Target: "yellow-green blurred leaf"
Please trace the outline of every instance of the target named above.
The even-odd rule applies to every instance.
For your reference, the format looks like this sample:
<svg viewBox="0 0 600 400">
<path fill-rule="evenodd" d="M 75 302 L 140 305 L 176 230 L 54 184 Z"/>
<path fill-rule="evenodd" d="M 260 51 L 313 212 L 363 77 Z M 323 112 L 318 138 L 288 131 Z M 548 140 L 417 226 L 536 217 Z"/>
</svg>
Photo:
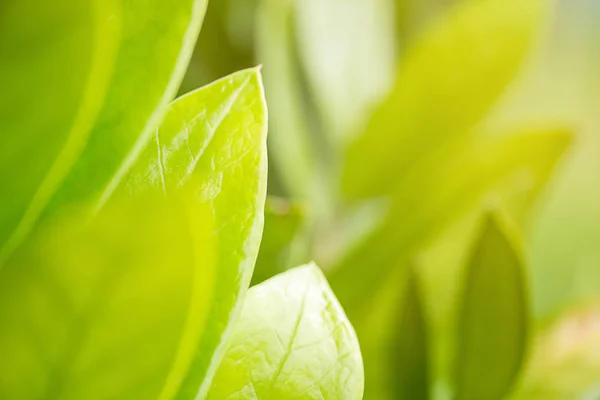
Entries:
<svg viewBox="0 0 600 400">
<path fill-rule="evenodd" d="M 318 267 L 312 264 L 288 271 L 250 289 L 245 302 L 241 317 L 236 326 L 231 345 L 213 383 L 209 399 L 278 399 L 361 400 L 363 392 L 363 368 L 358 342 L 352 327 Z"/>
<path fill-rule="evenodd" d="M 483 119 L 517 73 L 537 29 L 543 0 L 490 0 L 486 1 L 469 1 L 462 3 L 432 26 L 407 54 L 390 96 L 375 113 L 366 130 L 349 148 L 343 180 L 344 192 L 353 197 L 374 196 L 392 192 L 404 176 L 421 163 L 425 163 L 442 148 L 463 142 L 474 126 Z"/>
<path fill-rule="evenodd" d="M 455 368 L 455 390 L 457 399 L 472 400 L 496 400 L 501 399 L 508 394 L 514 384 L 524 358 L 528 340 L 529 322 L 529 305 L 524 266 L 519 255 L 493 216 L 488 216 L 485 222 L 466 271 L 464 286 L 459 295 L 461 299 L 458 320 L 457 350 Z"/>
<path fill-rule="evenodd" d="M 72 211 L 51 219 L 29 237 L 0 272 L 0 397 L 4 399 L 172 399 L 189 371 L 196 344 L 211 326 L 208 318 L 211 307 L 216 301 L 218 269 L 210 210 L 206 207 L 189 207 L 178 198 L 163 199 L 147 196 L 143 200 L 111 205 L 89 223 L 83 210 Z"/>
<path fill-rule="evenodd" d="M 563 129 L 538 129 L 499 138 L 485 138 L 474 142 L 446 162 L 433 165 L 410 176 L 406 189 L 394 195 L 392 209 L 385 221 L 365 242 L 355 248 L 333 273 L 330 281 L 336 293 L 351 316 L 356 309 L 368 309 L 368 303 L 356 298 L 355 293 L 374 293 L 383 283 L 395 267 L 411 259 L 418 248 L 453 221 L 481 204 L 481 201 L 497 193 L 510 193 L 511 205 L 526 213 L 529 207 L 516 207 L 516 203 L 531 204 L 545 185 L 559 159 L 571 142 L 572 135 Z M 525 216 L 520 214 L 515 217 L 520 220 Z"/>
<path fill-rule="evenodd" d="M 34 227 L 41 216 L 50 215 L 73 202 L 97 203 L 101 206 L 117 186 L 150 138 L 177 89 L 194 46 L 206 7 L 206 0 L 186 0 L 168 4 L 160 1 L 88 1 L 83 2 L 63 1 L 44 6 L 36 2 L 11 2 L 3 7 L 2 18 L 10 22 L 2 24 L 2 37 L 11 53 L 2 54 L 2 64 L 8 70 L 1 74 L 14 96 L 6 96 L 6 100 L 16 98 L 16 102 L 2 107 L 2 121 L 8 121 L 0 147 L 9 154 L 1 165 L 2 186 L 10 196 L 2 199 L 2 214 L 7 223 L 2 223 L 0 261 L 5 260 Z M 22 168 L 23 159 L 35 160 L 30 167 Z"/>
<path fill-rule="evenodd" d="M 402 293 L 397 289 L 404 285 L 406 267 L 417 262 L 423 275 L 424 300 L 430 326 L 438 331 L 432 332 L 432 385 L 441 379 L 448 380 L 448 358 L 447 339 L 439 344 L 439 336 L 451 335 L 449 321 L 454 318 L 455 305 L 452 300 L 457 290 L 458 282 L 456 276 L 460 273 L 473 233 L 482 204 L 490 200 L 502 203 L 520 222 L 525 218 L 571 139 L 571 135 L 562 130 L 543 129 L 499 138 L 487 138 L 474 143 L 446 164 L 440 164 L 427 171 L 429 178 L 419 180 L 417 174 L 411 182 L 413 190 L 394 198 L 392 213 L 386 218 L 385 222 L 370 238 L 353 250 L 330 276 L 332 286 L 354 325 L 361 342 L 367 377 L 366 393 L 371 397 L 385 399 L 393 380 L 385 355 L 399 333 L 389 322 L 401 311 L 397 305 L 402 303 Z"/>
<path fill-rule="evenodd" d="M 120 33 L 122 10 L 118 1 L 83 0 L 79 1 L 63 0 L 45 4 L 30 0 L 16 1 L 3 1 L 0 17 L 0 86 L 3 92 L 0 102 L 0 185 L 2 192 L 0 199 L 0 264 L 34 222 L 64 175 L 64 170 L 69 168 L 89 135 L 89 131 L 98 114 L 107 91 Z"/>
</svg>

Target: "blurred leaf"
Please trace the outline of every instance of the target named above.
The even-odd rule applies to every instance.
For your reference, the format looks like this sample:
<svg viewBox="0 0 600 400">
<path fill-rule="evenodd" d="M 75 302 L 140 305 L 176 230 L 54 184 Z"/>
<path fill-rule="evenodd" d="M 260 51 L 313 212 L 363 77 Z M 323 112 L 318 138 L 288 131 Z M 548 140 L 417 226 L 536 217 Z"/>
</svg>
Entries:
<svg viewBox="0 0 600 400">
<path fill-rule="evenodd" d="M 337 295 L 351 317 L 355 311 L 368 309 L 369 303 L 355 297 L 355 293 L 361 293 L 368 298 L 388 279 L 394 267 L 411 259 L 418 248 L 453 221 L 481 204 L 482 200 L 496 193 L 511 193 L 512 206 L 516 207 L 516 203 L 531 204 L 545 185 L 557 162 L 571 142 L 571 134 L 562 129 L 539 129 L 499 138 L 485 138 L 475 141 L 446 161 L 434 164 L 423 171 L 417 171 L 407 181 L 409 190 L 395 193 L 392 209 L 385 221 L 364 243 L 354 249 L 332 274 L 330 281 Z M 525 215 L 517 215 L 519 221 Z M 523 207 L 523 213 L 529 208 Z"/>
<path fill-rule="evenodd" d="M 302 198 L 307 196 L 315 162 L 307 135 L 308 125 L 302 114 L 302 106 L 297 76 L 293 61 L 293 37 L 292 33 L 293 1 L 289 0 L 262 0 L 257 15 L 257 60 L 268 65 L 264 79 L 268 88 L 267 95 L 272 111 L 271 125 L 275 134 L 270 135 L 269 139 L 274 158 L 288 190 L 296 197 Z"/>
<path fill-rule="evenodd" d="M 30 236 L 0 272 L 0 376 L 0 397 L 4 399 L 170 399 L 174 397 L 192 361 L 196 344 L 211 329 L 217 328 L 207 318 L 211 307 L 218 299 L 216 258 L 209 208 L 189 208 L 177 198 L 163 199 L 146 196 L 143 201 L 109 207 L 90 223 L 79 210 L 53 218 Z"/>
<path fill-rule="evenodd" d="M 61 0 L 45 4 L 29 0 L 17 1 L 3 1 L 0 17 L 0 83 L 3 93 L 0 103 L 0 185 L 3 193 L 0 204 L 0 262 L 17 243 L 17 236 L 22 236 L 36 218 L 54 190 L 58 180 L 64 176 L 63 169 L 69 166 L 72 158 L 77 156 L 81 142 L 84 143 L 102 105 L 112 71 L 121 24 L 121 8 L 117 1 L 83 0 L 79 1 Z M 24 168 L 23 160 L 29 160 Z"/>
<path fill-rule="evenodd" d="M 198 39 L 194 53 L 179 91 L 182 94 L 218 79 L 233 72 L 250 67 L 254 64 L 253 49 L 254 37 L 254 13 L 259 0 L 220 0 L 218 1 L 209 1 L 204 21 L 202 27 L 202 32 Z"/>
<path fill-rule="evenodd" d="M 18 121 L 27 121 L 24 126 L 10 127 L 9 144 L 0 146 L 15 155 L 7 156 L 11 163 L 3 163 L 1 175 L 15 182 L 10 192 L 22 191 L 20 196 L 2 202 L 17 205 L 8 208 L 12 219 L 17 218 L 5 230 L 0 257 L 6 259 L 35 225 L 41 216 L 51 214 L 73 201 L 96 202 L 100 208 L 112 193 L 151 137 L 169 102 L 175 94 L 189 60 L 204 14 L 207 0 L 183 0 L 172 4 L 159 1 L 136 0 L 125 2 L 97 2 L 85 7 L 62 1 L 63 5 L 39 8 L 38 2 L 7 6 L 14 14 L 8 17 L 15 21 L 34 21 L 25 26 L 24 32 L 16 31 L 22 25 L 8 24 L 13 30 L 1 35 L 9 40 L 9 49 L 22 48 L 23 37 L 40 41 L 29 55 L 15 58 L 25 64 L 23 80 L 33 73 L 35 83 L 45 88 L 48 80 L 56 82 L 55 90 L 47 93 L 63 93 L 62 82 L 69 84 L 63 104 L 51 94 L 41 94 L 37 106 L 59 121 L 39 126 L 21 112 L 17 113 Z M 65 33 L 59 30 L 54 42 L 58 47 L 63 40 L 69 44 L 54 54 L 45 50 L 46 36 L 53 26 L 67 26 Z M 37 153 L 41 155 L 34 171 L 26 178 L 19 166 L 24 158 L 37 160 Z M 21 103 L 28 101 L 25 110 L 35 109 L 28 105 L 31 92 L 11 83 Z M 75 65 L 74 77 L 70 77 L 70 59 Z M 40 22 L 31 19 L 31 11 L 35 10 Z M 42 64 L 33 61 L 36 57 L 42 57 Z M 79 61 L 80 54 L 92 54 Z M 12 171 L 18 171 L 19 178 L 15 179 Z M 92 52 L 86 50 L 92 42 Z M 10 71 L 20 68 L 12 65 Z"/>
<path fill-rule="evenodd" d="M 381 195 L 392 191 L 407 173 L 421 164 L 429 162 L 429 158 L 441 149 L 463 142 L 476 124 L 482 120 L 517 73 L 537 29 L 542 0 L 489 0 L 464 2 L 430 28 L 407 54 L 399 73 L 391 95 L 375 113 L 364 134 L 349 148 L 343 180 L 343 189 L 350 197 L 365 197 Z"/>
<path fill-rule="evenodd" d="M 493 216 L 488 216 L 466 272 L 465 282 L 461 295 L 461 308 L 459 318 L 458 342 L 455 369 L 456 399 L 495 400 L 502 399 L 511 390 L 522 364 L 528 339 L 529 323 L 529 302 L 527 298 L 527 286 L 523 263 Z"/>
<path fill-rule="evenodd" d="M 442 11 L 446 11 L 448 7 L 462 0 L 394 0 L 396 20 L 396 28 L 398 36 L 398 41 L 402 50 L 413 39 L 419 36 L 421 30 L 438 17 Z"/>
<path fill-rule="evenodd" d="M 296 1 L 297 42 L 301 62 L 305 68 L 311 93 L 315 96 L 324 125 L 324 133 L 330 135 L 334 148 L 341 149 L 348 139 L 350 134 L 359 133 L 366 122 L 368 114 L 375 103 L 381 100 L 392 83 L 396 62 L 395 57 L 394 28 L 390 2 L 385 0 L 324 1 L 319 0 Z"/>
<path fill-rule="evenodd" d="M 358 342 L 353 329 L 319 269 L 313 263 L 284 273 L 250 289 L 228 353 L 219 370 L 213 384 L 209 398 L 216 399 L 233 398 L 242 399 L 274 398 L 283 400 L 292 399 L 362 399 L 363 383 L 363 370 Z"/>
<path fill-rule="evenodd" d="M 429 336 L 427 330 L 425 312 L 422 302 L 416 270 L 410 270 L 407 285 L 400 322 L 396 330 L 399 334 L 395 337 L 394 352 L 390 355 L 391 361 L 390 365 L 396 378 L 393 382 L 394 386 L 394 398 L 403 399 L 419 399 L 426 400 L 430 398 L 429 391 Z"/>
<path fill-rule="evenodd" d="M 415 174 L 413 188 L 404 198 L 395 197 L 392 212 L 381 227 L 363 243 L 355 248 L 330 276 L 332 286 L 354 325 L 360 339 L 365 364 L 367 398 L 387 399 L 395 377 L 388 376 L 390 369 L 385 361 L 390 348 L 401 333 L 389 323 L 400 311 L 398 305 L 402 303 L 402 292 L 397 289 L 404 286 L 406 268 L 416 262 L 423 274 L 424 299 L 432 331 L 432 383 L 436 383 L 448 373 L 448 352 L 446 340 L 440 345 L 439 336 L 452 335 L 448 321 L 454 318 L 454 304 L 452 300 L 458 285 L 456 277 L 460 273 L 471 238 L 475 236 L 477 217 L 482 204 L 491 200 L 502 203 L 518 221 L 523 221 L 571 139 L 571 135 L 564 131 L 547 129 L 502 137 L 482 139 L 455 155 L 449 163 L 441 163 L 428 171 L 427 179 L 418 179 L 419 174 Z M 441 389 L 445 394 L 449 389 L 442 387 L 435 387 L 435 397 Z"/>
<path fill-rule="evenodd" d="M 267 100 L 271 111 L 269 143 L 270 154 L 286 193 L 296 200 L 306 202 L 312 214 L 306 216 L 312 220 L 330 215 L 329 209 L 330 205 L 329 197 L 331 189 L 327 181 L 328 177 L 324 172 L 325 164 L 319 164 L 317 148 L 311 141 L 311 136 L 314 140 L 319 135 L 311 135 L 310 115 L 304 100 L 301 83 L 302 75 L 297 64 L 297 57 L 295 45 L 295 0 L 261 0 L 257 11 L 256 32 L 256 44 L 257 60 L 265 65 L 264 76 Z"/>
<path fill-rule="evenodd" d="M 215 328 L 207 332 L 197 346 L 195 354 L 203 355 L 196 358 L 190 368 L 191 374 L 182 384 L 181 392 L 189 399 L 207 392 L 212 377 L 225 350 L 228 327 L 239 312 L 243 296 L 249 285 L 261 240 L 266 189 L 266 145 L 267 113 L 259 70 L 255 68 L 233 74 L 180 98 L 172 103 L 161 126 L 155 133 L 153 140 L 144 150 L 123 182 L 120 191 L 125 195 L 130 193 L 135 197 L 143 197 L 149 190 L 169 195 L 183 189 L 190 190 L 196 204 L 208 204 L 214 215 L 215 225 L 214 235 L 219 238 L 217 251 L 218 275 L 216 279 L 216 300 L 211 306 L 207 324 Z M 199 390 L 197 384 L 206 378 L 203 385 Z"/>
<path fill-rule="evenodd" d="M 562 315 L 551 324 L 541 329 L 537 336 L 521 387 L 511 399 L 536 400 L 587 399 L 597 398 L 600 380 L 600 316 L 597 303 L 583 308 L 572 310 Z"/>
<path fill-rule="evenodd" d="M 289 263 L 294 240 L 301 226 L 302 216 L 299 206 L 288 201 L 282 198 L 268 197 L 265 206 L 265 220 L 263 234 L 260 249 L 252 278 L 251 285 L 255 285 L 279 273 L 284 271 L 289 267 Z"/>
</svg>

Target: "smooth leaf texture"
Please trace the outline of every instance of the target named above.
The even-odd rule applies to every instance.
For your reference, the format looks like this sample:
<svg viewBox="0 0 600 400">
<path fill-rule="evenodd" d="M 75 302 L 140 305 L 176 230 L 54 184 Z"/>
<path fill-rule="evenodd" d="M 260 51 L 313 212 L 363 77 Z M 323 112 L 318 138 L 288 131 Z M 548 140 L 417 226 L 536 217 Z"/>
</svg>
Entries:
<svg viewBox="0 0 600 400">
<path fill-rule="evenodd" d="M 529 330 L 529 304 L 524 266 L 518 254 L 493 216 L 487 217 L 467 269 L 463 288 L 460 294 L 461 298 L 457 336 L 458 340 L 455 369 L 456 398 L 462 400 L 500 400 L 509 393 L 520 370 L 525 354 Z"/>
<path fill-rule="evenodd" d="M 395 338 L 394 351 L 389 354 L 391 367 L 396 378 L 392 381 L 394 398 L 403 399 L 421 399 L 426 400 L 430 398 L 429 391 L 430 379 L 429 336 L 420 285 L 416 271 L 411 269 L 407 282 L 407 287 L 397 330 L 398 334 Z"/>
<path fill-rule="evenodd" d="M 7 14 L 14 21 L 6 25 L 13 30 L 3 33 L 3 39 L 9 40 L 9 48 L 22 49 L 21 37 L 37 41 L 42 34 L 45 42 L 48 29 L 54 26 L 65 27 L 65 32 L 59 29 L 55 40 L 60 52 L 49 51 L 40 42 L 26 58 L 15 58 L 25 64 L 23 79 L 33 74 L 35 84 L 45 88 L 40 97 L 36 98 L 37 91 L 24 91 L 28 85 L 12 85 L 19 99 L 37 98 L 37 107 L 23 106 L 24 111 L 40 109 L 49 112 L 49 118 L 57 120 L 56 124 L 35 125 L 20 111 L 18 121 L 27 121 L 24 126 L 8 127 L 10 146 L 1 146 L 10 154 L 2 165 L 2 178 L 14 183 L 10 185 L 10 196 L 2 200 L 2 213 L 8 212 L 11 224 L 2 224 L 0 261 L 5 260 L 34 227 L 40 217 L 51 215 L 70 203 L 82 201 L 99 209 L 111 195 L 148 141 L 176 92 L 194 46 L 206 7 L 206 0 L 185 0 L 169 4 L 156 0 L 150 2 L 143 0 L 128 1 L 112 0 L 107 2 L 98 0 L 94 2 L 68 2 L 40 8 L 38 4 L 21 3 L 8 6 L 16 15 Z M 30 10 L 35 10 L 36 19 L 31 25 L 32 32 L 18 32 L 22 25 L 17 21 L 31 21 Z M 24 177 L 21 166 L 23 159 L 37 160 L 35 168 Z M 64 93 L 65 103 L 53 97 L 53 93 Z M 45 86 L 48 81 L 55 82 L 54 90 Z M 73 73 L 65 65 L 71 65 L 70 59 L 75 64 Z M 36 57 L 46 57 L 41 63 L 35 62 Z M 11 206 L 5 211 L 4 203 Z"/>
<path fill-rule="evenodd" d="M 207 324 L 210 328 L 190 351 L 195 355 L 190 369 L 191 373 L 183 382 L 180 394 L 185 398 L 202 397 L 208 389 L 212 377 L 224 352 L 230 325 L 239 313 L 243 296 L 249 285 L 259 248 L 263 226 L 263 214 L 266 192 L 267 170 L 266 138 L 267 128 L 267 112 L 259 70 L 255 68 L 233 74 L 180 98 L 172 103 L 161 126 L 154 133 L 153 139 L 144 150 L 118 190 L 119 194 L 140 197 L 149 192 L 160 192 L 167 196 L 182 190 L 191 192 L 195 203 L 207 206 L 212 210 L 215 226 L 214 234 L 218 239 L 217 258 L 216 297 L 211 306 Z M 197 382 L 204 382 L 199 390 Z"/>
<path fill-rule="evenodd" d="M 189 345 L 197 340 L 207 325 L 210 304 L 218 300 L 214 297 L 218 271 L 210 209 L 196 206 L 191 208 L 178 198 L 163 199 L 147 196 L 142 202 L 123 203 L 109 207 L 91 222 L 87 222 L 83 210 L 72 211 L 48 221 L 29 238 L 0 273 L 0 398 L 17 400 L 36 399 L 88 399 L 92 400 L 127 399 L 172 399 L 187 371 L 191 355 Z"/>
<path fill-rule="evenodd" d="M 349 147 L 342 184 L 345 193 L 352 197 L 364 197 L 381 195 L 392 192 L 403 176 L 447 146 L 462 142 L 488 112 L 517 73 L 537 29 L 543 0 L 491 0 L 487 1 L 469 1 L 462 3 L 446 16 L 431 27 L 406 55 L 404 64 L 400 68 L 395 85 L 390 96 L 375 113 L 365 132 Z"/>
<path fill-rule="evenodd" d="M 250 289 L 248 293 L 241 317 L 237 324 L 228 353 L 220 367 L 209 396 L 210 399 L 276 399 L 280 400 L 303 399 L 362 400 L 363 384 L 363 368 L 358 342 L 353 329 L 319 269 L 313 263 L 286 272 Z"/>
<path fill-rule="evenodd" d="M 29 0 L 19 1 L 9 0 L 3 2 L 0 17 L 0 85 L 4 89 L 0 103 L 0 185 L 2 192 L 0 199 L 0 263 L 9 251 L 6 246 L 14 248 L 16 244 L 7 243 L 21 224 L 32 224 L 22 221 L 37 217 L 43 204 L 54 189 L 55 181 L 62 172 L 62 163 L 78 150 L 100 110 L 112 71 L 121 24 L 121 9 L 117 1 L 84 0 L 80 1 L 62 0 L 45 4 Z"/>
</svg>

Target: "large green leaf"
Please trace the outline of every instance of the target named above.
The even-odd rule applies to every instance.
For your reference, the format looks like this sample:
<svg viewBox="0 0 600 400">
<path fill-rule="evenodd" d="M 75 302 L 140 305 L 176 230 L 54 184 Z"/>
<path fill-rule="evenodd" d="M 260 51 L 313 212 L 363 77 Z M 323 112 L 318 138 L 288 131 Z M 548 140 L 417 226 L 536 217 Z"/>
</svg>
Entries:
<svg viewBox="0 0 600 400">
<path fill-rule="evenodd" d="M 73 158 L 78 154 L 101 107 L 112 71 L 121 24 L 121 8 L 117 1 L 84 0 L 80 1 L 62 0 L 45 4 L 30 0 L 18 1 L 10 0 L 3 2 L 0 18 L 0 85 L 4 89 L 0 102 L 0 185 L 2 192 L 0 199 L 0 259 L 6 258 L 7 247 L 14 247 L 19 239 L 13 238 L 14 244 L 6 243 L 11 237 L 23 236 L 38 215 Z"/>
<path fill-rule="evenodd" d="M 406 174 L 435 157 L 443 148 L 463 142 L 474 126 L 482 120 L 517 73 L 537 29 L 543 0 L 490 0 L 464 2 L 430 28 L 407 54 L 399 72 L 391 95 L 375 113 L 366 130 L 349 148 L 343 182 L 344 192 L 351 196 L 361 197 L 385 194 L 395 189 Z"/>
<path fill-rule="evenodd" d="M 45 333 L 44 318 L 37 304 L 29 311 L 27 302 L 37 301 L 38 289 L 44 293 L 89 291 L 101 284 L 94 277 L 86 278 L 87 261 L 91 263 L 109 284 L 115 272 L 126 273 L 135 266 L 159 269 L 156 276 L 138 273 L 139 287 L 131 287 L 131 295 L 138 303 L 123 299 L 122 307 L 153 308 L 160 305 L 159 317 L 185 315 L 185 331 L 181 331 L 181 320 L 168 319 L 156 321 L 169 335 L 160 330 L 146 341 L 140 341 L 139 353 L 121 358 L 114 354 L 110 360 L 101 359 L 102 374 L 112 374 L 104 380 L 93 375 L 69 375 L 73 357 L 79 357 L 79 344 L 69 347 L 62 329 L 85 330 L 87 321 L 96 318 L 96 310 L 78 301 L 65 310 L 65 316 L 48 327 L 50 338 L 46 345 L 67 356 L 57 355 L 49 366 L 66 395 L 51 389 L 50 398 L 153 398 L 160 394 L 162 399 L 204 397 L 224 351 L 231 323 L 239 313 L 243 296 L 249 283 L 261 236 L 266 185 L 266 110 L 259 71 L 254 68 L 225 78 L 175 101 L 170 107 L 163 123 L 106 205 L 108 210 L 119 210 L 107 223 L 102 209 L 93 220 L 90 228 L 86 226 L 63 238 L 60 227 L 39 234 L 42 245 L 53 236 L 57 237 L 52 253 L 36 263 L 28 261 L 39 252 L 35 244 L 19 251 L 22 257 L 9 262 L 1 282 L 6 285 L 17 279 L 20 283 L 2 299 L 0 306 L 20 330 L 33 324 L 33 330 Z M 27 364 L 15 376 L 26 377 L 39 366 L 29 360 L 45 356 L 46 348 L 39 348 L 36 341 L 15 342 L 19 336 L 8 327 L 0 345 L 21 352 L 7 358 L 2 370 L 9 369 L 12 362 L 21 361 Z M 24 381 L 7 374 L 11 378 L 3 389 L 15 395 L 6 398 L 38 398 L 39 393 L 48 393 L 47 380 L 42 376 L 29 392 L 22 392 Z M 189 230 L 204 226 L 207 221 L 213 222 L 198 244 L 215 242 L 209 258 L 197 252 L 197 246 L 188 245 Z M 86 251 L 72 250 L 92 245 L 99 234 L 109 237 L 113 230 L 115 240 L 106 245 L 109 258 Z M 138 369 L 143 373 L 145 364 L 135 360 L 146 359 L 145 353 L 153 353 L 153 341 L 158 341 L 156 358 L 146 365 L 156 375 L 130 375 L 119 378 L 117 374 Z M 166 200 L 151 204 L 129 217 L 119 204 L 131 201 L 137 206 L 143 199 L 155 197 Z M 154 320 L 147 321 L 131 310 L 125 327 L 138 335 Z M 187 266 L 195 256 L 201 264 L 210 262 L 210 269 L 193 279 Z M 146 280 L 154 285 L 163 281 L 169 291 L 150 296 L 146 292 Z M 58 290 L 44 271 L 53 267 L 64 280 Z M 81 351 L 98 353 L 111 344 L 99 337 L 93 347 Z M 122 328 L 109 320 L 101 329 L 117 332 Z M 99 292 L 93 302 L 103 303 L 105 294 Z M 24 293 L 26 303 L 19 305 L 18 292 Z M 29 318 L 18 315 L 20 311 L 36 313 Z M 118 254 L 129 255 L 118 262 L 113 260 Z M 136 337 L 126 334 L 129 346 Z M 184 203 L 173 204 L 184 193 Z M 94 390 L 94 395 L 86 396 L 84 390 Z M 145 379 L 153 381 L 155 386 L 149 387 Z M 79 241 L 69 241 L 72 237 L 81 237 Z M 95 390 L 94 382 L 104 388 Z M 173 277 L 162 277 L 173 272 Z M 83 212 L 78 217 L 85 220 Z M 125 386 L 135 384 L 140 388 Z"/>
<path fill-rule="evenodd" d="M 172 399 L 187 375 L 195 344 L 209 324 L 210 305 L 219 300 L 215 295 L 218 274 L 211 217 L 209 208 L 190 207 L 180 198 L 164 199 L 146 196 L 143 201 L 112 205 L 88 223 L 84 210 L 71 210 L 47 221 L 29 237 L 0 272 L 0 398 L 13 400 L 42 399 Z"/>
<path fill-rule="evenodd" d="M 15 119 L 18 123 L 1 128 L 8 131 L 6 147 L 2 142 L 2 149 L 10 154 L 2 165 L 2 179 L 8 179 L 11 196 L 2 202 L 2 213 L 10 223 L 2 224 L 0 262 L 14 250 L 43 215 L 50 215 L 69 203 L 80 200 L 96 204 L 99 209 L 117 186 L 148 141 L 176 91 L 192 51 L 206 7 L 206 0 L 186 0 L 168 4 L 157 0 L 112 1 L 98 1 L 92 2 L 61 1 L 59 5 L 44 6 L 14 1 L 2 7 L 12 11 L 5 16 L 11 20 L 2 36 L 17 57 L 6 60 L 8 73 L 2 75 L 16 82 L 6 86 L 13 88 L 19 102 Z M 40 109 L 47 119 L 29 118 L 24 112 Z M 35 160 L 32 172 L 20 167 L 23 159 Z M 36 99 L 34 108 L 28 104 L 29 95 Z M 27 81 L 29 75 L 33 77 L 33 82 L 21 85 L 19 81 Z M 46 38 L 49 32 L 51 48 L 46 48 Z M 32 46 L 23 46 L 23 40 L 32 40 Z M 42 90 L 24 90 L 34 84 Z M 26 73 L 12 74 L 20 69 Z M 6 114 L 15 113 L 8 107 Z M 53 27 L 61 27 L 54 34 Z M 19 21 L 27 21 L 23 26 Z"/>
<path fill-rule="evenodd" d="M 508 394 L 514 384 L 524 358 L 529 332 L 529 305 L 524 266 L 520 256 L 492 215 L 487 217 L 467 269 L 463 288 L 460 294 L 461 304 L 458 319 L 458 338 L 455 369 L 455 384 L 456 398 L 462 400 L 499 400 Z"/>
<path fill-rule="evenodd" d="M 195 203 L 208 205 L 212 211 L 215 224 L 214 234 L 218 238 L 217 259 L 219 273 L 216 279 L 216 300 L 211 306 L 207 324 L 212 328 L 206 332 L 195 348 L 196 357 L 191 368 L 192 374 L 183 382 L 181 392 L 188 398 L 205 393 L 225 348 L 230 325 L 239 312 L 243 296 L 249 285 L 259 248 L 263 225 L 263 213 L 266 193 L 267 165 L 266 145 L 267 113 L 259 70 L 255 68 L 233 74 L 180 98 L 171 105 L 162 124 L 127 175 L 117 193 L 121 195 L 143 196 L 149 191 L 169 195 L 183 189 L 191 190 Z M 203 386 L 198 390 L 197 382 L 203 382 Z"/>
<path fill-rule="evenodd" d="M 358 343 L 353 329 L 319 269 L 313 264 L 288 271 L 250 289 L 240 319 L 237 324 L 230 347 L 213 383 L 209 399 L 276 399 L 280 400 L 303 399 L 362 399 L 363 383 L 363 368 Z"/>
</svg>

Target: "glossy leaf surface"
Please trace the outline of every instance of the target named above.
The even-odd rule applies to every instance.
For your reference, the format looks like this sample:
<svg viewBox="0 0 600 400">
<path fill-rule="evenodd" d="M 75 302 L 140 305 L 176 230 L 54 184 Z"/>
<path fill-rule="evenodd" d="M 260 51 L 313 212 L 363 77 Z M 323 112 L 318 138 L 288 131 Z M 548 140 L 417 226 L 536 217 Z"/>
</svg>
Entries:
<svg viewBox="0 0 600 400">
<path fill-rule="evenodd" d="M 190 191 L 196 204 L 208 206 L 212 210 L 215 226 L 213 234 L 218 238 L 217 259 L 219 273 L 216 278 L 216 300 L 211 306 L 207 322 L 211 328 L 197 345 L 192 370 L 193 376 L 187 378 L 182 387 L 183 398 L 192 398 L 198 391 L 196 382 L 205 382 L 199 392 L 205 393 L 225 348 L 229 325 L 239 312 L 244 294 L 250 282 L 261 239 L 267 175 L 266 135 L 267 131 L 267 113 L 259 69 L 249 69 L 231 75 L 184 96 L 172 103 L 161 126 L 154 132 L 153 139 L 144 150 L 116 193 L 122 195 L 143 196 L 148 192 L 158 192 L 168 196 L 181 190 Z"/>
<path fill-rule="evenodd" d="M 282 400 L 299 399 L 341 399 L 354 400 L 362 399 L 363 383 L 363 370 L 358 342 L 353 329 L 319 269 L 313 263 L 288 271 L 250 289 L 240 319 L 237 324 L 230 347 L 213 383 L 209 399 L 277 399 Z"/>
<path fill-rule="evenodd" d="M 458 319 L 457 349 L 455 369 L 456 399 L 467 400 L 492 400 L 501 399 L 509 393 L 520 370 L 525 354 L 529 330 L 529 304 L 524 266 L 519 256 L 494 217 L 489 216 L 484 225 L 467 268 L 463 289 L 460 294 L 461 304 Z"/>
</svg>

